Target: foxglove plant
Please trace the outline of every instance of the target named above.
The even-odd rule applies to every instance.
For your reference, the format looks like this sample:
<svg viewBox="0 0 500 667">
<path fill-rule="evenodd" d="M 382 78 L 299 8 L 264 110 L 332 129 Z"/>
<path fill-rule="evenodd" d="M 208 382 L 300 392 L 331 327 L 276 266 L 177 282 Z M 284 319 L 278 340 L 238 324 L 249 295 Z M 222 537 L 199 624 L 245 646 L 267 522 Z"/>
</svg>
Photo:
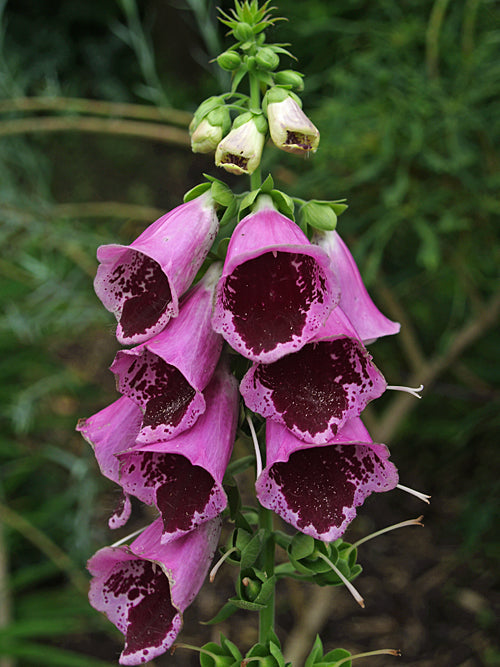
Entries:
<svg viewBox="0 0 500 667">
<path fill-rule="evenodd" d="M 87 564 L 92 577 L 89 601 L 126 635 L 120 664 L 131 665 L 146 663 L 173 646 L 182 623 L 182 614 L 197 594 L 209 569 L 216 548 L 222 519 L 229 518 L 233 529 L 210 576 L 211 582 L 224 563 L 237 567 L 236 592 L 211 622 L 226 619 L 238 608 L 259 613 L 259 639 L 245 654 L 226 637 L 198 648 L 179 643 L 174 646 L 199 650 L 201 667 L 237 666 L 254 662 L 271 667 L 287 667 L 274 629 L 275 583 L 288 575 L 322 585 L 344 585 L 363 607 L 363 600 L 351 582 L 362 570 L 356 562 L 356 548 L 341 538 L 369 494 L 402 488 L 385 444 L 373 442 L 360 417 L 367 404 L 390 388 L 365 346 L 379 337 L 397 333 L 400 325 L 381 314 L 366 290 L 352 255 L 336 230 L 337 218 L 347 208 L 343 201 L 300 200 L 276 189 L 271 175 L 261 180 L 260 160 L 268 135 L 277 148 L 292 154 L 313 154 L 319 146 L 320 133 L 302 110 L 303 75 L 290 69 L 278 70 L 282 56 L 291 56 L 282 45 L 265 42 L 265 30 L 279 20 L 270 16 L 269 0 L 259 7 L 258 0 L 235 0 L 235 9 L 220 16 L 236 41 L 216 62 L 232 74 L 231 91 L 201 102 L 189 127 L 193 152 L 215 153 L 215 164 L 236 175 L 249 174 L 251 190 L 235 195 L 225 183 L 211 176 L 186 194 L 184 203 L 152 224 L 130 245 L 107 244 L 96 251 L 100 263 L 94 285 L 97 295 L 117 320 L 117 342 L 135 347 L 119 350 L 111 366 L 121 397 L 76 427 L 93 447 L 101 472 L 122 488 L 121 501 L 110 520 L 110 528 L 122 527 L 131 515 L 131 496 L 154 508 L 156 519 L 151 525 L 96 553 Z M 358 657 L 340 648 L 324 653 L 318 636 L 305 665 L 339 667 Z M 243 505 L 236 476 L 253 465 L 255 472 L 256 509 Z M 230 462 L 234 440 L 252 446 L 247 455 Z M 276 515 L 288 526 L 287 532 L 275 529 Z M 280 565 L 275 565 L 275 548 L 285 550 Z M 391 648 L 371 653 L 398 654 Z"/>
</svg>

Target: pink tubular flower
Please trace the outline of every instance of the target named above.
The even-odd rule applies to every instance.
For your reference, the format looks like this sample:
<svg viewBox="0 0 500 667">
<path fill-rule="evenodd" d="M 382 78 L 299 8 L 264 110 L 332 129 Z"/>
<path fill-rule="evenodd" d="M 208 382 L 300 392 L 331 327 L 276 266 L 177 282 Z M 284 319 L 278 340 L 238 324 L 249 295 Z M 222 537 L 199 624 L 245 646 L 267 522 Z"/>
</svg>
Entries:
<svg viewBox="0 0 500 667">
<path fill-rule="evenodd" d="M 222 486 L 222 480 L 231 455 L 237 425 L 238 411 L 238 391 L 236 379 L 230 372 L 225 359 L 223 358 L 204 393 L 207 406 L 205 413 L 201 415 L 193 427 L 167 442 L 138 447 L 118 455 L 120 463 L 120 480 L 125 492 L 134 495 L 147 504 L 155 504 L 160 512 L 163 522 L 162 542 L 166 543 L 191 530 L 199 524 L 217 516 L 227 506 L 227 498 Z"/>
<path fill-rule="evenodd" d="M 182 626 L 182 614 L 196 596 L 206 576 L 214 554 L 220 533 L 220 519 L 215 519 L 202 525 L 185 536 L 167 545 L 160 545 L 161 520 L 157 519 L 130 546 L 106 547 L 98 551 L 89 561 L 87 566 L 93 577 L 90 588 L 89 599 L 92 606 L 99 611 L 104 612 L 108 618 L 125 636 L 125 646 L 119 660 L 121 665 L 136 665 L 145 663 L 162 654 L 172 645 Z"/>
<path fill-rule="evenodd" d="M 106 308 L 115 315 L 118 322 L 116 334 L 120 344 L 135 344 L 143 342 L 161 331 L 170 319 L 178 315 L 178 299 L 188 289 L 207 254 L 218 231 L 218 222 L 214 202 L 208 192 L 199 197 L 176 208 L 159 219 L 150 226 L 129 246 L 112 244 L 99 247 L 96 255 L 100 263 L 94 283 L 96 293 Z"/>
<path fill-rule="evenodd" d="M 260 196 L 257 210 L 246 217 L 238 224 L 229 244 L 222 276 L 218 286 L 212 323 L 215 330 L 221 333 L 232 347 L 249 359 L 266 363 L 274 361 L 286 354 L 300 349 L 319 329 L 340 298 L 338 285 L 325 252 L 310 242 L 297 225 L 277 211 L 268 196 Z"/>
<path fill-rule="evenodd" d="M 326 323 L 300 351 L 286 356 L 270 364 L 254 363 L 242 380 L 240 390 L 246 404 L 250 409 L 287 427 L 297 437 L 309 443 L 320 444 L 328 443 L 348 419 L 359 416 L 368 402 L 382 395 L 387 386 L 384 377 L 373 363 L 369 354 L 341 309 L 337 306 L 330 315 Z"/>
<path fill-rule="evenodd" d="M 269 420 L 266 424 L 266 467 L 256 481 L 257 498 L 263 506 L 276 512 L 279 516 L 299 530 L 317 539 L 329 542 L 339 538 L 356 515 L 356 510 L 372 492 L 390 491 L 398 484 L 398 475 L 395 466 L 388 460 L 389 452 L 385 445 L 373 443 L 361 420 L 357 418 L 348 422 L 328 444 L 316 447 L 304 444 L 283 426 Z"/>
<path fill-rule="evenodd" d="M 103 475 L 119 484 L 119 462 L 115 455 L 119 452 L 134 446 L 142 421 L 142 414 L 137 405 L 124 396 L 89 418 L 79 420 L 76 428 L 93 448 L 98 464 Z M 124 493 L 119 505 L 109 520 L 109 527 L 113 529 L 121 527 L 128 521 L 131 511 L 131 506 L 128 494 Z"/>
<path fill-rule="evenodd" d="M 150 340 L 132 349 L 119 351 L 110 369 L 116 374 L 118 389 L 136 403 L 144 413 L 142 426 L 137 441 L 146 444 L 169 439 L 192 426 L 200 414 L 205 411 L 205 400 L 202 393 L 210 379 L 218 361 L 223 343 L 221 336 L 214 332 L 211 325 L 213 291 L 220 274 L 220 265 L 212 265 L 204 277 L 182 300 L 179 315 L 160 333 Z"/>
<path fill-rule="evenodd" d="M 374 304 L 365 287 L 356 264 L 347 246 L 336 231 L 318 232 L 314 236 L 313 241 L 327 252 L 331 260 L 333 269 L 340 283 L 341 295 L 339 305 L 351 322 L 361 340 L 367 344 L 380 337 L 398 333 L 400 329 L 400 324 L 390 320 L 382 314 Z"/>
</svg>

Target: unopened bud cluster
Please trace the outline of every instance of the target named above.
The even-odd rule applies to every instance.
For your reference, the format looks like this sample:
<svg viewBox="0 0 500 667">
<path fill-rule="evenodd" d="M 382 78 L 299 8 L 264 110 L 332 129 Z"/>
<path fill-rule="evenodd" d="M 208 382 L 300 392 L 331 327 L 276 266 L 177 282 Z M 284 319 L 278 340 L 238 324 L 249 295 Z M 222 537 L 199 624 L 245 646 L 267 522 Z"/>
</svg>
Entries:
<svg viewBox="0 0 500 667">
<path fill-rule="evenodd" d="M 263 148 L 268 135 L 278 148 L 290 153 L 305 154 L 316 151 L 319 143 L 319 131 L 302 110 L 302 102 L 296 93 L 302 91 L 304 87 L 302 74 L 293 70 L 276 71 L 280 63 L 280 54 L 292 55 L 279 44 L 265 44 L 264 29 L 278 19 L 271 19 L 259 8 L 243 5 L 230 16 L 222 12 L 222 22 L 230 27 L 230 34 L 237 40 L 233 46 L 218 56 L 217 63 L 223 69 L 232 73 L 232 93 L 207 99 L 197 109 L 190 127 L 192 150 L 199 153 L 215 152 L 215 164 L 236 175 L 253 173 L 260 164 Z M 237 92 L 238 87 L 247 76 L 249 80 L 250 95 Z M 238 113 L 231 123 L 230 111 Z M 262 104 L 259 97 L 264 93 Z"/>
</svg>

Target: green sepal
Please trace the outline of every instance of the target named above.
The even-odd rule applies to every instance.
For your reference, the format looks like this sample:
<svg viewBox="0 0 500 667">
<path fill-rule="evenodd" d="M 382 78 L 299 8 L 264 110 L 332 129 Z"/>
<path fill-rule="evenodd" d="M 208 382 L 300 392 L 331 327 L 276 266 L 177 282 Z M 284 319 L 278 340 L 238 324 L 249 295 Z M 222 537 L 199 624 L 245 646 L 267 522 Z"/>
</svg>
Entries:
<svg viewBox="0 0 500 667">
<path fill-rule="evenodd" d="M 313 201 L 307 201 L 300 209 L 299 213 L 301 221 L 301 229 L 306 226 L 325 231 L 334 231 L 337 225 L 337 216 L 333 209 L 326 204 Z"/>
<path fill-rule="evenodd" d="M 306 557 L 311 555 L 314 550 L 314 538 L 310 536 L 303 533 L 297 533 L 293 538 L 290 545 L 289 550 L 289 555 L 293 557 L 295 561 Z"/>
<path fill-rule="evenodd" d="M 237 597 L 229 598 L 229 602 L 236 607 L 248 611 L 254 611 L 258 612 L 267 607 L 267 605 L 265 604 L 248 601 Z"/>
<path fill-rule="evenodd" d="M 235 645 L 231 642 L 221 633 L 220 638 L 220 645 L 213 642 L 210 642 L 201 647 L 203 649 L 215 655 L 215 659 L 205 653 L 200 653 L 200 667 L 236 667 L 240 665 L 242 657 L 241 653 Z"/>
<path fill-rule="evenodd" d="M 226 209 L 220 221 L 220 228 L 228 224 L 236 217 L 238 210 L 238 200 L 234 196 L 230 204 Z"/>
<path fill-rule="evenodd" d="M 260 189 L 261 192 L 266 194 L 270 194 L 274 187 L 274 181 L 271 174 L 270 173 L 262 183 Z"/>
<path fill-rule="evenodd" d="M 246 209 L 252 206 L 260 192 L 260 189 L 256 189 L 251 191 L 246 194 L 240 202 L 239 207 L 238 221 L 242 219 L 242 212 Z"/>
<path fill-rule="evenodd" d="M 241 568 L 244 569 L 250 568 L 257 560 L 262 550 L 266 530 L 262 529 L 255 534 L 245 547 L 241 550 Z"/>
<path fill-rule="evenodd" d="M 231 93 L 235 93 L 239 85 L 247 73 L 248 69 L 245 65 L 242 65 L 234 74 L 231 86 Z"/>
<path fill-rule="evenodd" d="M 189 202 L 208 191 L 211 187 L 210 183 L 202 183 L 195 186 L 184 194 L 183 201 L 185 203 Z"/>
<path fill-rule="evenodd" d="M 294 211 L 294 204 L 293 200 L 290 196 L 283 192 L 279 190 L 272 190 L 270 194 L 274 204 L 281 213 L 295 222 Z"/>
<path fill-rule="evenodd" d="M 214 625 L 222 622 L 226 620 L 233 614 L 237 611 L 237 607 L 229 601 L 219 610 L 219 611 L 214 617 L 207 621 L 199 621 L 203 625 Z"/>
<path fill-rule="evenodd" d="M 223 237 L 219 242 L 217 246 L 216 253 L 217 257 L 222 260 L 224 260 L 226 256 L 227 252 L 228 244 L 229 246 L 230 238 L 228 237 Z"/>
<path fill-rule="evenodd" d="M 218 180 L 214 180 L 211 185 L 211 194 L 214 200 L 222 206 L 229 207 L 234 199 L 234 195 L 229 187 L 223 182 Z"/>
<path fill-rule="evenodd" d="M 255 464 L 255 454 L 245 456 L 234 461 L 229 464 L 225 471 L 231 475 L 236 475 L 246 470 Z"/>
<path fill-rule="evenodd" d="M 317 635 L 315 641 L 311 650 L 304 664 L 304 667 L 315 667 L 317 659 L 323 657 L 323 645 L 319 635 Z"/>
</svg>

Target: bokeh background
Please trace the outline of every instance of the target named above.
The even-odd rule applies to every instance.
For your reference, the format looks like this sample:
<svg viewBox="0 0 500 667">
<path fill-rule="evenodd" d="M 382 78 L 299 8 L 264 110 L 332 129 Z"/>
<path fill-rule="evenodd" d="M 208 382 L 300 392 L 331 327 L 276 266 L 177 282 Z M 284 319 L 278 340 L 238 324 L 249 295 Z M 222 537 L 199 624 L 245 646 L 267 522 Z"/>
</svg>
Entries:
<svg viewBox="0 0 500 667">
<path fill-rule="evenodd" d="M 278 187 L 303 198 L 349 199 L 338 228 L 350 244 L 374 299 L 389 316 L 402 322 L 401 335 L 372 345 L 374 359 L 392 384 L 426 384 L 423 400 L 387 394 L 369 408 L 366 421 L 375 439 L 389 444 L 403 483 L 433 495 L 430 507 L 398 491 L 370 498 L 346 536 L 351 540 L 395 522 L 425 514 L 425 528 L 404 528 L 366 544 L 358 554 L 365 571 L 356 582 L 368 605 L 363 612 L 343 589 L 317 589 L 295 583 L 280 585 L 277 630 L 290 660 L 299 667 L 319 631 L 327 650 L 340 645 L 354 652 L 386 647 L 402 649 L 403 658 L 368 659 L 363 664 L 426 667 L 472 667 L 500 665 L 494 616 L 498 595 L 499 386 L 498 321 L 499 309 L 499 155 L 500 11 L 494 0 L 277 0 L 278 12 L 289 18 L 271 31 L 270 40 L 290 43 L 299 63 L 283 58 L 283 67 L 296 67 L 307 75 L 304 106 L 322 133 L 320 151 L 308 161 L 268 149 L 263 172 L 272 171 Z M 107 530 L 107 519 L 118 497 L 115 487 L 100 477 L 90 448 L 74 430 L 77 419 L 94 413 L 116 398 L 113 376 L 107 369 L 117 349 L 112 319 L 92 292 L 96 246 L 110 242 L 128 243 L 159 215 L 180 203 L 184 192 L 201 181 L 201 173 L 217 174 L 210 157 L 190 155 L 186 127 L 199 101 L 227 86 L 226 76 L 207 63 L 228 45 L 211 0 L 0 0 L 0 422 L 0 667 L 115 665 L 122 643 L 120 634 L 87 604 L 85 561 L 96 549 L 121 537 Z M 232 572 L 228 566 L 187 611 L 181 640 L 199 645 L 216 637 L 218 630 L 198 623 L 211 617 L 232 593 Z M 221 629 L 244 650 L 256 640 L 256 618 L 240 611 Z M 157 665 L 197 665 L 197 655 L 181 649 L 156 661 Z M 248 185 L 218 173 L 238 191 Z M 132 528 L 148 519 L 138 506 Z"/>
</svg>

